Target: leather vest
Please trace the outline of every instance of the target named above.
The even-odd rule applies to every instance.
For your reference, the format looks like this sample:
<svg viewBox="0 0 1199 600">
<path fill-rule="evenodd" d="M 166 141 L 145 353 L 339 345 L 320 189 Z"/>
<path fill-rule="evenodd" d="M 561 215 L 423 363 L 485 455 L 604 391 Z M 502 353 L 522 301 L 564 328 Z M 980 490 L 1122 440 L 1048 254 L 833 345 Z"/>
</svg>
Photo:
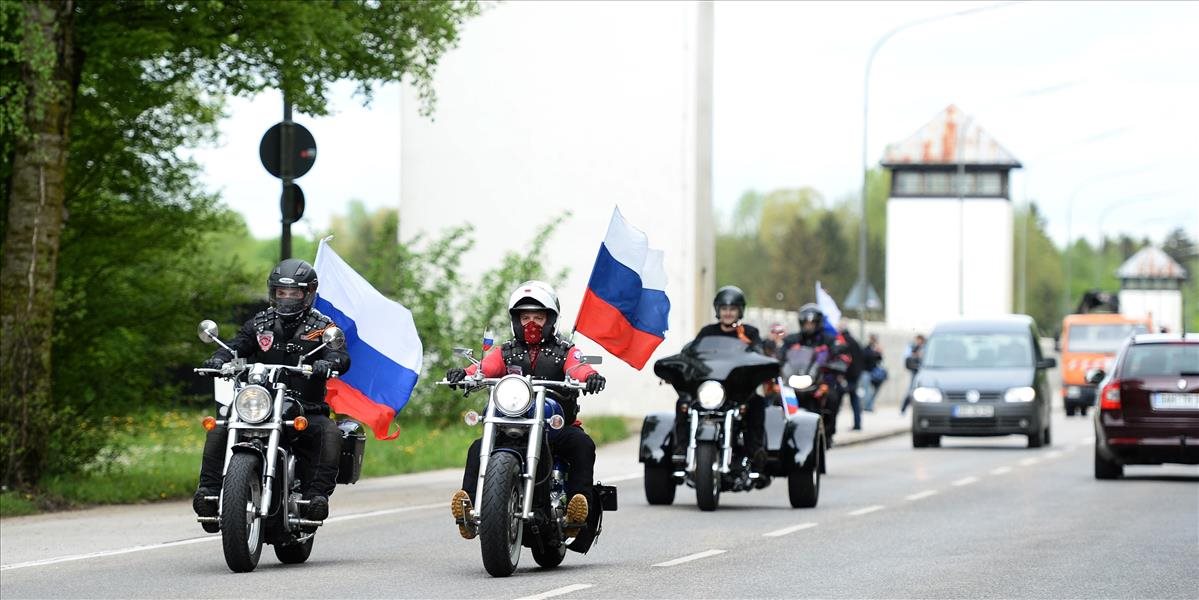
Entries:
<svg viewBox="0 0 1199 600">
<path fill-rule="evenodd" d="M 506 366 L 513 372 L 519 367 L 521 375 L 531 375 L 535 378 L 558 381 L 564 381 L 566 377 L 565 370 L 565 361 L 572 344 L 555 335 L 550 342 L 541 344 L 535 366 L 531 364 L 529 348 L 516 340 L 510 340 L 501 345 L 501 355 Z M 564 416 L 568 426 L 575 421 L 578 412 L 577 391 L 551 390 L 551 394 L 558 400 L 564 411 Z"/>
<path fill-rule="evenodd" d="M 258 313 L 252 319 L 252 327 L 257 336 L 256 342 L 258 346 L 251 360 L 271 364 L 295 365 L 300 358 L 321 344 L 321 337 L 325 328 L 333 324 L 331 320 L 315 309 L 310 309 L 289 335 L 281 318 L 272 307 Z M 283 374 L 283 380 L 288 386 L 289 395 L 293 394 L 309 412 L 328 411 L 325 401 L 325 380 L 317 377 L 306 378 L 291 372 Z M 317 353 L 304 361 L 309 364 L 322 357 Z M 264 349 L 266 343 L 271 344 Z"/>
</svg>

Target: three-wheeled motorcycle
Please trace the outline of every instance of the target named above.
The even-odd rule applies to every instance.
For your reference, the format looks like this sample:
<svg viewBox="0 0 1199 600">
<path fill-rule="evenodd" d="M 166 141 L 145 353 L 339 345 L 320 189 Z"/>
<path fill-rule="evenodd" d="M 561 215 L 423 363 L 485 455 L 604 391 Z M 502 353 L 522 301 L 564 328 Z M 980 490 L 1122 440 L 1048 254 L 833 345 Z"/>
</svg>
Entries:
<svg viewBox="0 0 1199 600">
<path fill-rule="evenodd" d="M 676 412 L 654 412 L 645 417 L 641 433 L 640 462 L 644 463 L 644 487 L 648 504 L 667 505 L 673 503 L 677 486 L 683 484 L 695 488 L 698 508 L 708 512 L 717 509 L 721 492 L 760 489 L 769 485 L 771 477 L 787 477 L 790 506 L 800 508 L 816 507 L 824 465 L 824 430 L 820 416 L 787 404 L 766 406 L 765 419 L 767 458 L 763 472 L 755 472 L 745 448 L 744 423 L 747 404 L 763 382 L 772 381 L 801 390 L 810 389 L 815 379 L 809 374 L 794 375 L 786 382 L 781 382 L 779 361 L 751 351 L 739 339 L 709 335 L 686 345 L 679 354 L 657 360 L 653 372 L 672 386 L 685 401 L 681 418 L 687 421 L 676 426 Z"/>
</svg>

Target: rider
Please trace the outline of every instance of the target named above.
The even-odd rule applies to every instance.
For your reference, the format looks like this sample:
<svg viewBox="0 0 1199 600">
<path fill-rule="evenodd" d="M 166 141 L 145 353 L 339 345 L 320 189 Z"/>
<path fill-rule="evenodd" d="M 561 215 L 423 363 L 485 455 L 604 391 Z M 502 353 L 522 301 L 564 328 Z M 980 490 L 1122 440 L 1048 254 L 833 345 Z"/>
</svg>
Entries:
<svg viewBox="0 0 1199 600">
<path fill-rule="evenodd" d="M 270 364 L 298 364 L 300 358 L 320 345 L 323 331 L 334 323 L 312 307 L 318 286 L 317 274 L 311 265 L 303 260 L 291 258 L 281 261 L 267 276 L 270 306 L 247 321 L 228 345 L 240 358 Z M 300 462 L 301 479 L 306 485 L 302 498 L 308 501 L 304 518 L 320 521 L 328 517 L 328 498 L 335 488 L 341 443 L 338 427 L 329 417 L 330 407 L 325 403 L 326 380 L 335 372 L 343 374 L 350 368 L 350 356 L 343 351 L 325 347 L 312 356 L 313 375 L 308 378 L 288 372 L 282 374 L 289 397 L 297 401 L 308 419 L 309 426 L 297 434 L 292 448 Z M 217 503 L 204 498 L 219 495 L 222 483 L 222 467 L 226 451 L 227 427 L 219 426 L 207 433 L 198 487 L 193 500 L 193 507 L 198 516 L 211 517 L 217 515 Z M 218 369 L 235 357 L 227 350 L 219 347 L 202 367 Z M 216 523 L 203 523 L 205 530 L 212 532 L 219 528 Z"/>
<path fill-rule="evenodd" d="M 836 430 L 835 425 L 836 413 L 840 406 L 840 399 L 844 389 L 841 378 L 853 361 L 844 338 L 837 332 L 830 333 L 825 327 L 825 317 L 823 311 L 815 303 L 807 303 L 800 308 L 798 318 L 800 331 L 785 337 L 779 350 L 780 361 L 785 363 L 789 350 L 798 347 L 809 347 L 818 353 L 827 352 L 827 359 L 821 368 L 820 382 L 813 394 L 813 398 L 825 409 L 823 414 L 827 431 L 827 440 L 831 443 L 832 437 Z"/>
<path fill-rule="evenodd" d="M 748 351 L 762 352 L 762 340 L 756 327 L 741 322 L 746 306 L 746 299 L 743 291 L 735 286 L 724 286 L 718 290 L 712 303 L 718 322 L 702 326 L 694 341 L 710 336 L 734 337 L 746 344 Z M 765 398 L 754 393 L 746 402 L 745 450 L 752 463 L 754 471 L 761 473 L 765 468 L 766 456 L 764 444 L 765 432 L 764 418 Z M 687 413 L 690 409 L 691 398 L 681 396 L 676 403 L 675 431 L 676 451 L 685 452 L 688 442 L 689 431 Z"/>
<path fill-rule="evenodd" d="M 548 283 L 532 280 L 520 284 L 510 295 L 508 306 L 512 326 L 513 338 L 485 355 L 480 363 L 485 377 L 501 377 L 509 373 L 531 375 L 539 379 L 563 381 L 568 377 L 585 382 L 583 393 L 597 393 L 605 387 L 606 379 L 590 366 L 580 362 L 582 354 L 572 343 L 556 335 L 556 324 L 559 314 L 559 301 L 553 288 Z M 567 523 L 581 523 L 587 521 L 590 503 L 595 501 L 592 478 L 595 459 L 595 444 L 576 419 L 578 408 L 576 392 L 563 392 L 557 396 L 568 424 L 549 439 L 552 453 L 569 464 L 565 491 L 570 498 L 567 509 Z M 453 495 L 451 509 L 463 538 L 472 539 L 477 534 L 465 525 L 462 500 L 469 497 L 472 503 L 479 476 L 481 438 L 473 442 L 468 452 L 462 487 Z M 446 372 L 446 381 L 456 384 L 477 371 L 475 364 L 465 369 L 453 368 Z M 565 532 L 568 538 L 579 535 L 579 528 L 570 528 Z"/>
</svg>

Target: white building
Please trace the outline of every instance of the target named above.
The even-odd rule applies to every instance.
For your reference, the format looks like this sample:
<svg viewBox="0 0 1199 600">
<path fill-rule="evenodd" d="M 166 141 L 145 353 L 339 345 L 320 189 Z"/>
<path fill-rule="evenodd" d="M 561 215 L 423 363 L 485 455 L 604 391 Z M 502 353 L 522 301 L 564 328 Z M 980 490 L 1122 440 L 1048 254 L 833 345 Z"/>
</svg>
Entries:
<svg viewBox="0 0 1199 600">
<path fill-rule="evenodd" d="M 908 139 L 888 147 L 882 165 L 892 170 L 891 191 L 887 206 L 885 313 L 888 326 L 926 331 L 942 319 L 961 316 L 990 316 L 1012 312 L 1013 246 L 1013 211 L 1009 196 L 1009 171 L 1022 165 L 977 124 L 952 105 Z"/>
<path fill-rule="evenodd" d="M 711 178 L 713 10 L 711 4 L 688 2 L 626 3 L 513 2 L 495 5 L 463 26 L 460 46 L 442 57 L 434 84 L 438 98 L 433 118 L 420 115 L 420 104 L 412 90 L 405 91 L 402 121 L 400 233 L 403 240 L 465 222 L 475 226 L 477 245 L 464 264 L 467 279 L 494 265 L 503 252 L 519 249 L 549 218 L 569 211 L 571 215 L 550 241 L 546 261 L 549 273 L 569 266 L 569 277 L 558 289 L 562 306 L 559 330 L 571 329 L 613 207 L 618 205 L 627 220 L 647 233 L 651 247 L 664 250 L 671 308 L 667 337 L 654 358 L 673 353 L 712 317 L 710 301 L 714 293 L 714 228 L 711 204 Z M 584 412 L 637 414 L 673 405 L 674 394 L 652 374 L 652 363 L 639 373 L 580 336 L 576 340 L 584 352 L 604 354 L 608 391 L 595 400 L 584 400 Z"/>
<path fill-rule="evenodd" d="M 1187 271 L 1163 251 L 1153 246 L 1147 246 L 1130 257 L 1116 272 L 1121 281 L 1121 288 L 1118 298 L 1121 314 L 1137 318 L 1148 317 L 1156 329 L 1164 328 L 1175 333 L 1183 331 L 1183 307 L 1182 284 L 1187 278 Z"/>
</svg>

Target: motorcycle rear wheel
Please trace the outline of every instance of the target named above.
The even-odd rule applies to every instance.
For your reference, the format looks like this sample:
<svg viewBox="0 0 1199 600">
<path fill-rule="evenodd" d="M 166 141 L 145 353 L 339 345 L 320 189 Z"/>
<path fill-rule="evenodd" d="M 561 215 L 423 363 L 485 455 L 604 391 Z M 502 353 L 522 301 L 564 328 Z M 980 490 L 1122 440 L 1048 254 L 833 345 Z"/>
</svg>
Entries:
<svg viewBox="0 0 1199 600">
<path fill-rule="evenodd" d="M 702 443 L 697 446 L 695 454 L 695 468 L 694 479 L 698 508 L 703 511 L 715 511 L 719 505 L 721 473 L 718 469 L 718 458 L 720 450 L 714 443 Z"/>
<path fill-rule="evenodd" d="M 557 567 L 563 562 L 567 549 L 565 543 L 560 543 L 556 548 L 547 548 L 543 551 L 539 550 L 539 546 L 534 545 L 532 549 L 532 554 L 535 561 L 539 566 L 547 569 Z"/>
<path fill-rule="evenodd" d="M 259 456 L 247 453 L 236 453 L 231 458 L 225 476 L 223 489 L 222 510 L 220 517 L 224 557 L 229 568 L 235 572 L 249 572 L 255 570 L 261 555 L 263 540 L 263 521 L 259 515 L 262 499 L 262 485 L 260 473 L 261 460 Z"/>
<path fill-rule="evenodd" d="M 519 457 L 509 452 L 497 452 L 491 456 L 487 467 L 480 506 L 481 516 L 479 527 L 480 544 L 484 566 L 489 574 L 496 577 L 506 577 L 515 572 L 520 558 L 524 524 L 520 514 L 523 506 L 523 495 L 521 471 L 522 464 Z"/>
<path fill-rule="evenodd" d="M 310 555 L 314 544 L 315 535 L 312 535 L 306 542 L 284 545 L 274 545 L 274 552 L 278 560 L 284 564 L 300 564 L 306 562 Z"/>
<path fill-rule="evenodd" d="M 804 464 L 792 471 L 788 476 L 788 492 L 790 504 L 794 508 L 812 508 L 817 505 L 819 496 L 823 450 L 821 441 L 819 437 L 814 441 L 812 449 Z"/>
<path fill-rule="evenodd" d="M 672 505 L 677 487 L 674 479 L 673 472 L 673 465 L 669 464 L 661 466 L 646 464 L 644 468 L 644 488 L 647 501 L 649 505 Z"/>
</svg>

